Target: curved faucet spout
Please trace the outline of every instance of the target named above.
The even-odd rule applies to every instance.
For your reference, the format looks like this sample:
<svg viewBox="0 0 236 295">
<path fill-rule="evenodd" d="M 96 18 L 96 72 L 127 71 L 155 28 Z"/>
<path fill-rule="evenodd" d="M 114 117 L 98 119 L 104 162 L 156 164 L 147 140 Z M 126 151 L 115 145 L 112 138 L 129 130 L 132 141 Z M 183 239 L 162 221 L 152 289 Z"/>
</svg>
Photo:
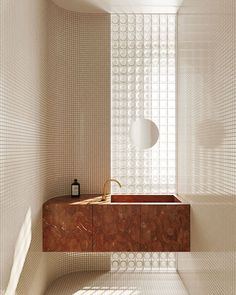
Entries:
<svg viewBox="0 0 236 295">
<path fill-rule="evenodd" d="M 109 195 L 106 191 L 107 184 L 111 182 L 116 182 L 120 187 L 120 189 L 122 185 L 121 184 L 118 180 L 112 178 L 107 180 L 106 180 L 103 186 L 103 193 L 101 201 L 105 201 L 107 196 Z"/>
</svg>

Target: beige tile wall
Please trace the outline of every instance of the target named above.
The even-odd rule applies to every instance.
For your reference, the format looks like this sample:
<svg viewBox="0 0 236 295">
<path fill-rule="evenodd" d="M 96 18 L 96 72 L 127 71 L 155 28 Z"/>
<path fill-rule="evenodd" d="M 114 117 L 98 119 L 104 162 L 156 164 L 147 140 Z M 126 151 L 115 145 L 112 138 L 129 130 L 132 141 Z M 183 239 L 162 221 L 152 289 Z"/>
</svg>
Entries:
<svg viewBox="0 0 236 295">
<path fill-rule="evenodd" d="M 0 34 L 1 42 L 0 54 L 1 59 L 0 82 L 0 131 L 1 135 L 0 148 L 0 158 L 1 172 L 0 187 L 1 197 L 0 202 L 1 214 L 1 250 L 0 265 L 1 281 L 0 292 L 6 288 L 12 266 L 14 249 L 18 234 L 29 206 L 32 211 L 32 229 L 33 233 L 32 242 L 26 263 L 28 271 L 25 278 L 28 286 L 39 294 L 44 289 L 46 282 L 44 275 L 43 258 L 41 251 L 41 206 L 47 195 L 46 177 L 47 173 L 47 85 L 46 77 L 47 65 L 47 3 L 43 0 L 34 1 L 28 0 L 17 1 L 11 0 L 1 0 L 0 12 L 1 26 Z M 27 291 L 21 294 L 34 294 Z"/>
<path fill-rule="evenodd" d="M 236 52 L 235 45 L 236 25 L 235 20 L 236 4 L 234 0 L 220 0 L 196 1 L 186 0 L 179 12 L 178 21 L 178 155 L 178 192 L 191 202 L 191 241 L 192 253 L 179 254 L 178 268 L 181 276 L 191 295 L 236 295 L 236 256 L 235 252 L 236 238 L 236 148 L 236 101 L 235 97 L 236 75 Z"/>
<path fill-rule="evenodd" d="M 101 193 L 103 184 L 110 174 L 110 14 L 80 14 L 64 10 L 51 3 L 49 7 L 49 66 L 48 79 L 49 83 L 50 125 L 50 141 L 49 154 L 52 159 L 50 186 L 55 195 L 69 194 L 71 181 L 77 177 L 81 185 L 81 193 Z"/>
<path fill-rule="evenodd" d="M 7 1 L 3 0 L 1 6 L 1 87 L 0 127 L 3 137 L 0 147 L 1 172 L 1 229 L 3 236 L 1 243 L 1 289 L 5 289 L 8 281 L 13 258 L 14 248 L 19 231 L 29 205 L 32 209 L 33 235 L 32 243 L 16 294 L 43 294 L 46 285 L 56 277 L 75 270 L 106 269 L 110 266 L 110 257 L 106 255 L 72 254 L 41 254 L 41 207 L 43 202 L 50 197 L 63 194 L 69 194 L 71 182 L 75 176 L 80 180 L 82 193 L 100 192 L 104 181 L 110 175 L 110 16 L 103 14 L 81 15 L 61 9 L 48 1 Z"/>
<path fill-rule="evenodd" d="M 34 1 L 24 0 L 18 2 L 2 0 L 1 5 L 1 91 L 0 126 L 4 141 L 1 145 L 1 165 L 4 169 L 1 175 L 1 228 L 4 238 L 1 242 L 1 289 L 6 286 L 9 275 L 16 238 L 28 207 L 31 206 L 33 213 L 33 239 L 31 248 L 18 290 L 18 294 L 42 294 L 46 284 L 56 276 L 92 265 L 94 268 L 94 261 L 102 268 L 107 268 L 107 257 L 77 256 L 63 254 L 41 255 L 41 206 L 44 200 L 55 195 L 69 193 L 71 179 L 76 176 L 81 183 L 81 192 L 99 192 L 104 179 L 109 176 L 110 156 L 110 120 L 109 116 L 110 104 L 110 18 L 106 15 L 78 15 L 46 4 L 43 0 Z M 235 149 L 235 82 L 232 78 L 235 73 L 235 4 L 233 0 L 209 1 L 209 10 L 203 1 L 190 1 L 180 10 L 179 25 L 179 78 L 179 192 L 192 202 L 192 245 L 194 253 L 179 255 L 179 267 L 182 278 L 192 294 L 235 294 Z M 222 14 L 212 13 L 218 9 Z"/>
<path fill-rule="evenodd" d="M 48 198 L 59 195 L 70 194 L 70 185 L 74 178 L 79 178 L 81 193 L 97 193 L 102 192 L 102 187 L 105 180 L 110 177 L 110 44 L 110 14 L 81 14 L 64 10 L 49 1 L 48 18 L 48 61 L 49 65 L 48 78 L 49 124 L 48 168 L 49 184 Z M 48 281 L 70 272 L 83 270 L 105 270 L 110 269 L 110 254 L 80 253 L 47 253 L 48 267 L 47 271 Z"/>
</svg>

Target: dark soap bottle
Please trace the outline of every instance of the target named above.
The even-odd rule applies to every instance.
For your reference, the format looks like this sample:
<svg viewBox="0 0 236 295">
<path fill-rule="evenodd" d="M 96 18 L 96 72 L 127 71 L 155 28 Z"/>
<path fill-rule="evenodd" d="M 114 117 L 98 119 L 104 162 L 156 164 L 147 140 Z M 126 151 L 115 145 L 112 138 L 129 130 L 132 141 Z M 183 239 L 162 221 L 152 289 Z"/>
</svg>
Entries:
<svg viewBox="0 0 236 295">
<path fill-rule="evenodd" d="M 78 179 L 74 179 L 74 181 L 71 185 L 71 197 L 79 197 L 80 195 L 80 185 L 77 180 Z"/>
</svg>

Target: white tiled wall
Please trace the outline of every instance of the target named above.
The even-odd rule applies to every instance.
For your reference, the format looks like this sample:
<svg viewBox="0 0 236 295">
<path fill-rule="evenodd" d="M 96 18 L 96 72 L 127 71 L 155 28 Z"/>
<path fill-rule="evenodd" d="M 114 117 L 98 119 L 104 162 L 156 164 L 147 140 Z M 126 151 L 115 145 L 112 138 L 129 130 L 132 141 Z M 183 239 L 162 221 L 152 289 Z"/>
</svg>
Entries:
<svg viewBox="0 0 236 295">
<path fill-rule="evenodd" d="M 53 278 L 67 272 L 85 268 L 90 265 L 106 269 L 109 261 L 108 256 L 94 257 L 86 254 L 79 256 L 61 254 L 41 255 L 41 206 L 44 200 L 54 195 L 68 193 L 71 179 L 76 176 L 81 181 L 81 192 L 97 192 L 101 190 L 101 184 L 109 176 L 110 154 L 110 119 L 109 115 L 110 85 L 109 81 L 110 73 L 110 22 L 107 15 L 80 15 L 62 10 L 42 0 L 32 1 L 27 0 L 17 1 L 2 0 L 1 5 L 1 90 L 0 127 L 4 138 L 0 148 L 1 172 L 1 226 L 4 238 L 1 242 L 1 289 L 6 287 L 10 271 L 16 238 L 28 207 L 32 208 L 33 238 L 31 248 L 18 290 L 18 294 L 42 294 L 46 284 Z M 235 2 L 231 0 L 207 1 L 190 1 L 185 2 L 179 16 L 179 112 L 178 116 L 179 140 L 179 192 L 192 202 L 192 249 L 194 253 L 179 255 L 179 271 L 191 294 L 200 294 L 207 295 L 216 294 L 235 295 L 235 152 L 235 51 Z"/>
<path fill-rule="evenodd" d="M 1 101 L 0 118 L 3 140 L 0 147 L 1 165 L 1 203 L 1 232 L 4 238 L 1 242 L 1 289 L 5 289 L 9 278 L 17 236 L 28 208 L 31 207 L 32 212 L 33 236 L 31 248 L 16 292 L 23 295 L 32 294 L 43 294 L 44 289 L 50 280 L 67 272 L 85 269 L 105 269 L 110 266 L 110 257 L 106 255 L 99 256 L 84 254 L 79 255 L 55 254 L 42 254 L 41 241 L 41 207 L 43 202 L 50 197 L 63 194 L 69 194 L 71 181 L 77 176 L 81 184 L 81 193 L 101 192 L 103 183 L 110 173 L 110 83 L 110 18 L 108 14 L 81 15 L 60 9 L 49 1 L 1 1 L 1 62 Z"/>
<path fill-rule="evenodd" d="M 110 174 L 110 14 L 80 14 L 64 10 L 51 3 L 49 7 L 49 18 L 48 45 L 49 49 L 48 58 L 49 65 L 48 78 L 49 83 L 48 92 L 50 120 L 50 127 L 49 131 L 50 137 L 49 154 L 52 159 L 50 168 L 51 174 L 50 187 L 55 195 L 70 194 L 70 185 L 74 178 L 79 178 L 81 193 L 101 193 L 103 184 Z"/>
<path fill-rule="evenodd" d="M 200 1 L 190 1 L 183 1 L 183 7 L 179 10 L 178 23 L 178 158 L 178 193 L 191 202 L 191 253 L 185 253 L 179 254 L 178 266 L 180 274 L 191 295 L 232 295 L 236 294 L 235 280 L 236 276 L 236 256 L 235 252 L 236 238 L 236 165 L 236 101 L 235 97 L 236 81 L 236 53 L 235 44 L 236 27 L 235 22 L 236 4 L 234 0 Z"/>
<path fill-rule="evenodd" d="M 32 215 L 32 242 L 27 260 L 26 282 L 24 295 L 31 294 L 27 291 L 29 286 L 39 294 L 45 288 L 46 280 L 42 264 L 43 256 L 41 250 L 41 206 L 47 195 L 46 179 L 47 175 L 47 86 L 46 78 L 47 64 L 47 6 L 46 1 L 42 0 L 35 1 L 27 0 L 18 1 L 2 0 L 0 8 L 1 30 L 0 29 L 1 45 L 0 53 L 1 61 L 0 84 L 0 131 L 1 135 L 0 150 L 0 163 L 1 167 L 0 190 L 1 197 L 0 202 L 1 214 L 1 253 L 0 262 L 1 284 L 0 288 L 2 292 L 7 286 L 13 261 L 14 249 L 18 235 L 27 211 L 31 207 Z"/>
<path fill-rule="evenodd" d="M 48 78 L 49 126 L 48 165 L 49 175 L 48 179 L 49 183 L 48 198 L 52 196 L 70 195 L 70 185 L 74 178 L 79 178 L 81 193 L 101 193 L 104 181 L 110 177 L 110 14 L 81 14 L 65 10 L 50 2 L 48 10 L 48 61 L 49 65 Z M 47 272 L 49 282 L 50 281 L 64 274 L 75 271 L 90 270 L 110 270 L 110 254 L 82 253 L 46 253 L 48 267 Z"/>
</svg>

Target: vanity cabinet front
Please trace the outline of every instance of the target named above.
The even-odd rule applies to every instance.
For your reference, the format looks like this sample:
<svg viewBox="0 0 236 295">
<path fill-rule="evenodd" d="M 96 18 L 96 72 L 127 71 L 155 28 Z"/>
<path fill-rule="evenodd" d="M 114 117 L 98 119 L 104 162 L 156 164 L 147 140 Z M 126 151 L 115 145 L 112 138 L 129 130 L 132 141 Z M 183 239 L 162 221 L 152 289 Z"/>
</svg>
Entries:
<svg viewBox="0 0 236 295">
<path fill-rule="evenodd" d="M 52 251 L 65 252 L 92 252 L 92 205 L 80 205 L 78 206 L 74 205 L 68 206 L 68 203 L 56 203 L 58 204 L 53 203 L 44 204 L 43 211 L 43 250 L 48 252 Z"/>
<path fill-rule="evenodd" d="M 149 252 L 167 252 L 190 251 L 190 206 L 179 202 L 150 204 L 152 203 L 113 203 L 109 200 L 101 202 L 101 195 L 83 195 L 78 198 L 72 198 L 68 196 L 54 198 L 47 201 L 43 206 L 43 251 L 80 252 L 134 252 L 138 251 Z"/>
<path fill-rule="evenodd" d="M 140 251 L 147 251 L 167 252 L 190 251 L 190 207 L 187 205 L 180 205 L 176 206 L 172 205 L 151 205 L 145 206 L 141 206 L 141 224 Z"/>
<path fill-rule="evenodd" d="M 140 245 L 140 206 L 124 205 L 93 205 L 93 251 L 97 252 L 116 251 L 139 251 Z"/>
</svg>

